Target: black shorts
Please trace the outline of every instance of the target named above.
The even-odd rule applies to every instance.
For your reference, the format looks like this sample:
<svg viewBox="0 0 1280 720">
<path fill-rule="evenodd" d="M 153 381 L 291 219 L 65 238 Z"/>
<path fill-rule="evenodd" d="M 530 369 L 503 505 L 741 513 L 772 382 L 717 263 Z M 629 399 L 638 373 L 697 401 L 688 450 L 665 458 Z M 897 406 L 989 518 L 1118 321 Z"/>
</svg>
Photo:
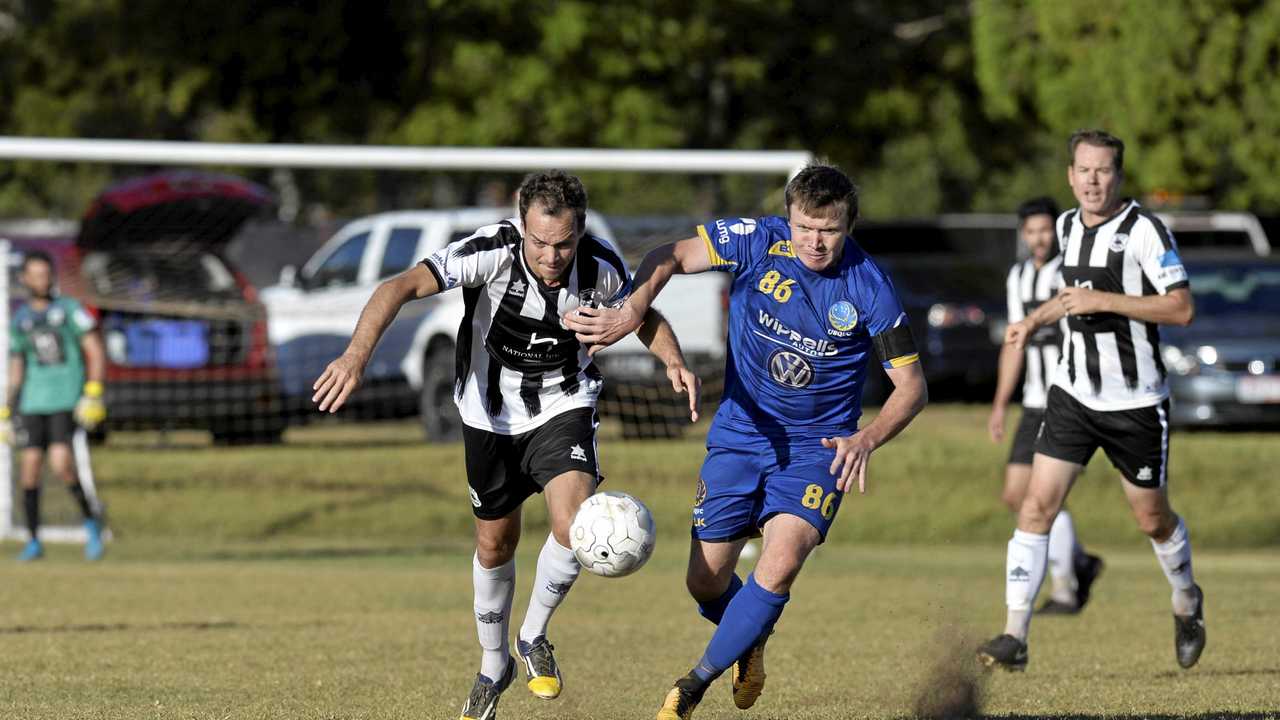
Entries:
<svg viewBox="0 0 1280 720">
<path fill-rule="evenodd" d="M 532 493 L 540 493 L 549 481 L 565 472 L 580 471 L 599 478 L 595 442 L 597 421 L 594 408 L 577 408 L 556 416 L 538 428 L 519 435 L 504 435 L 464 426 L 465 459 L 473 511 L 478 519 L 496 519 L 504 517 L 520 506 Z"/>
<path fill-rule="evenodd" d="M 77 426 L 70 411 L 45 414 L 25 414 L 16 416 L 14 423 L 15 441 L 18 447 L 44 449 L 53 444 L 70 444 Z"/>
<path fill-rule="evenodd" d="M 1045 414 L 1043 408 L 1024 408 L 1021 419 L 1015 433 L 1008 460 L 1008 464 L 1032 464 L 1036 441 Z"/>
<path fill-rule="evenodd" d="M 1166 482 L 1169 440 L 1168 427 L 1169 400 L 1165 399 L 1158 405 L 1129 410 L 1097 411 L 1089 408 L 1057 386 L 1051 388 L 1041 433 L 1036 442 L 1035 451 L 1054 458 L 1086 466 L 1096 449 L 1101 448 L 1126 480 L 1139 487 L 1156 488 L 1164 486 Z"/>
</svg>

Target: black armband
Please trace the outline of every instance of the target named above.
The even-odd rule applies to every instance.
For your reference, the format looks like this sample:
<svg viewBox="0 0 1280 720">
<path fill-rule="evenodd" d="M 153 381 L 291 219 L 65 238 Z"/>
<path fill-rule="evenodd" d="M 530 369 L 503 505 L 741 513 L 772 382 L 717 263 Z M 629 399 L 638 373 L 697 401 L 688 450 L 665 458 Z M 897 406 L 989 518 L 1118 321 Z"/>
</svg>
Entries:
<svg viewBox="0 0 1280 720">
<path fill-rule="evenodd" d="M 888 363 L 892 368 L 902 367 L 918 361 L 918 353 L 909 326 L 904 322 L 884 332 L 872 337 L 873 344 L 881 363 Z"/>
</svg>

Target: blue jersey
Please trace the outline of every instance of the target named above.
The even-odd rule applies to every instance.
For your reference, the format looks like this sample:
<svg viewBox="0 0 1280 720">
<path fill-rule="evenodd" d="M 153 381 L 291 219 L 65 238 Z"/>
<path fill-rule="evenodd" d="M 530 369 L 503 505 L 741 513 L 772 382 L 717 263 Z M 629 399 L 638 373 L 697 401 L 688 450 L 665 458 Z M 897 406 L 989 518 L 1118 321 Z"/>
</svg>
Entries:
<svg viewBox="0 0 1280 720">
<path fill-rule="evenodd" d="M 805 437 L 846 435 L 856 431 L 861 411 L 861 399 L 871 354 L 876 351 L 884 368 L 901 367 L 918 361 L 903 308 L 888 277 L 852 238 L 846 237 L 840 262 L 820 273 L 807 269 L 791 250 L 789 225 L 784 217 L 771 216 L 758 218 L 725 218 L 696 228 L 706 244 L 714 269 L 732 273 L 725 385 L 721 405 L 713 422 L 709 442 L 722 432 L 751 433 L 780 437 Z"/>
</svg>

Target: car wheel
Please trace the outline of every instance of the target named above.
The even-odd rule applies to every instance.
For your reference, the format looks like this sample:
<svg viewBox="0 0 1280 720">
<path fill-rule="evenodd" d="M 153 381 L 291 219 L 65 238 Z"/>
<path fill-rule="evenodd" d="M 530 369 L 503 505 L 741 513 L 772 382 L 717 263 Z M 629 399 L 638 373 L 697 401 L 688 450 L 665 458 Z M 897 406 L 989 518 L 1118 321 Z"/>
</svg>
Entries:
<svg viewBox="0 0 1280 720">
<path fill-rule="evenodd" d="M 454 383 L 455 356 L 452 345 L 442 343 L 436 345 L 428 352 L 424 365 L 423 382 L 420 391 L 420 415 L 427 441 L 433 443 L 458 441 L 462 439 L 462 424 L 459 411 L 454 401 Z"/>
</svg>

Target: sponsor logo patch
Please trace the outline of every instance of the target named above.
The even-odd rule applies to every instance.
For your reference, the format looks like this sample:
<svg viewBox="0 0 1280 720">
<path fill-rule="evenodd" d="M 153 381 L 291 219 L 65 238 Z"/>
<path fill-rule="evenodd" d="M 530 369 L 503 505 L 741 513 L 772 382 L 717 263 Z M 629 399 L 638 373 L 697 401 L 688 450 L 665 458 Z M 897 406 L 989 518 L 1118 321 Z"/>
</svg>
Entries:
<svg viewBox="0 0 1280 720">
<path fill-rule="evenodd" d="M 481 501 L 478 494 L 474 488 L 469 488 L 470 499 L 473 507 L 477 508 L 481 508 Z"/>
<path fill-rule="evenodd" d="M 837 355 L 839 350 L 830 339 L 812 339 L 792 329 L 777 318 L 760 309 L 757 317 L 759 325 L 769 332 L 753 331 L 758 335 L 772 342 L 789 347 L 800 353 L 813 357 L 829 357 Z"/>
<path fill-rule="evenodd" d="M 699 478 L 697 483 L 693 505 L 695 508 L 700 507 L 705 500 L 707 493 L 707 487 L 703 479 Z"/>
<path fill-rule="evenodd" d="M 829 307 L 828 320 L 831 327 L 830 333 L 840 337 L 848 337 L 858 322 L 859 316 L 857 310 L 850 301 L 842 300 Z"/>
<path fill-rule="evenodd" d="M 513 296 L 517 296 L 521 297 L 525 296 L 527 289 L 527 284 L 517 278 L 511 285 L 510 290 Z"/>
<path fill-rule="evenodd" d="M 774 381 L 782 385 L 795 388 L 805 388 L 813 381 L 814 373 L 812 366 L 802 355 L 783 350 L 774 353 L 768 361 L 770 375 Z"/>
<path fill-rule="evenodd" d="M 740 218 L 738 222 L 729 226 L 729 230 L 739 235 L 750 235 L 755 231 L 757 224 L 754 219 L 746 218 Z"/>
<path fill-rule="evenodd" d="M 588 460 L 583 447 L 579 444 L 575 444 L 570 449 L 570 459 L 585 462 Z"/>
<path fill-rule="evenodd" d="M 1028 571 L 1018 566 L 1009 572 L 1009 578 L 1011 581 L 1028 582 L 1030 575 Z"/>
<path fill-rule="evenodd" d="M 1146 482 L 1152 480 L 1153 476 L 1152 468 L 1145 466 L 1138 470 L 1136 477 L 1137 480 Z"/>
<path fill-rule="evenodd" d="M 482 623 L 487 624 L 498 624 L 503 620 L 504 614 L 495 611 L 491 611 L 483 614 L 477 614 L 477 620 Z"/>
</svg>

